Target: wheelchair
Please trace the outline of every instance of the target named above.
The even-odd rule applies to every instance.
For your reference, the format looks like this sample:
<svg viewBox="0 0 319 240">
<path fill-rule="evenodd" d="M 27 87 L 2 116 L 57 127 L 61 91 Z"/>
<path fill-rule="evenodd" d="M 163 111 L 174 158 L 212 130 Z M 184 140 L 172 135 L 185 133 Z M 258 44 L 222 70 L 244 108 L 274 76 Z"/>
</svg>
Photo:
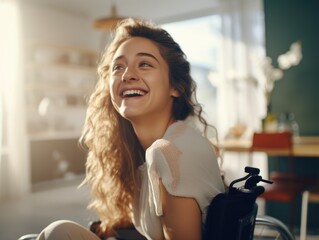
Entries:
<svg viewBox="0 0 319 240">
<path fill-rule="evenodd" d="M 258 205 L 256 203 L 257 197 L 262 194 L 265 190 L 263 186 L 258 185 L 259 182 L 264 182 L 272 185 L 272 182 L 264 179 L 259 175 L 260 171 L 258 168 L 246 167 L 245 171 L 247 175 L 231 182 L 226 192 L 218 194 L 211 202 L 207 211 L 206 222 L 203 228 L 203 235 L 202 240 L 270 240 L 274 239 L 283 240 L 295 240 L 294 235 L 289 231 L 288 227 L 279 220 L 269 216 L 257 216 Z M 17 240 L 35 240 L 38 234 L 29 234 L 21 237 Z M 89 228 L 93 233 L 101 222 L 96 221 L 89 224 Z M 243 186 L 238 187 L 234 186 L 240 182 L 244 182 Z M 141 240 L 146 238 L 142 237 L 140 238 L 136 238 L 136 240 Z M 132 229 L 133 232 L 137 230 Z"/>
<path fill-rule="evenodd" d="M 257 216 L 258 205 L 256 203 L 256 198 L 266 190 L 263 186 L 258 185 L 259 182 L 264 182 L 268 184 L 272 184 L 272 182 L 264 179 L 259 175 L 260 171 L 258 168 L 246 167 L 244 172 L 248 173 L 245 177 L 237 179 L 231 182 L 227 191 L 219 194 L 213 199 L 208 208 L 206 220 L 203 233 L 203 240 L 245 240 L 270 239 L 293 240 L 296 238 L 294 236 L 289 230 L 281 221 L 269 216 Z M 244 182 L 243 186 L 237 187 L 234 186 L 240 182 Z"/>
</svg>

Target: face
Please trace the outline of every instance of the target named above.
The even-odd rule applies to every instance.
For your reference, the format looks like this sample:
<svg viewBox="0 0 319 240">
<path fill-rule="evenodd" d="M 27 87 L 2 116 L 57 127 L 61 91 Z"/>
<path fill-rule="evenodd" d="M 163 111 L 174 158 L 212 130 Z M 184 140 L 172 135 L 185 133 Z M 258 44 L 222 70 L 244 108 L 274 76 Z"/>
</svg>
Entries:
<svg viewBox="0 0 319 240">
<path fill-rule="evenodd" d="M 147 38 L 135 37 L 124 42 L 117 50 L 114 55 L 110 68 L 110 92 L 113 105 L 120 114 L 127 119 L 133 122 L 145 119 L 154 119 L 158 120 L 172 115 L 172 111 L 173 97 L 178 97 L 178 92 L 170 85 L 169 76 L 169 69 L 167 64 L 161 55 L 157 45 Z"/>
</svg>

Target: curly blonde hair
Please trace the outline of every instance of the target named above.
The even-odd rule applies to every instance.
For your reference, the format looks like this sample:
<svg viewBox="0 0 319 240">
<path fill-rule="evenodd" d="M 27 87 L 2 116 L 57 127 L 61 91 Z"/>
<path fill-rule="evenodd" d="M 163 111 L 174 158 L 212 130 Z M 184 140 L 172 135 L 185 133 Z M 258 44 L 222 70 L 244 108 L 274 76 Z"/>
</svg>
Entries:
<svg viewBox="0 0 319 240">
<path fill-rule="evenodd" d="M 90 206 L 96 210 L 102 222 L 102 227 L 107 231 L 111 231 L 124 224 L 131 224 L 132 212 L 131 208 L 134 195 L 139 188 L 138 167 L 144 163 L 145 159 L 145 151 L 142 147 L 136 135 L 130 122 L 119 114 L 112 105 L 109 86 L 110 65 L 115 52 L 122 43 L 133 37 L 141 37 L 149 39 L 157 45 L 163 58 L 167 63 L 169 67 L 169 77 L 171 84 L 180 92 L 180 97 L 174 99 L 172 112 L 175 120 L 183 120 L 190 116 L 197 116 L 200 121 L 207 127 L 207 123 L 202 116 L 202 108 L 197 102 L 195 93 L 196 91 L 196 85 L 190 74 L 190 65 L 180 47 L 166 31 L 152 23 L 144 20 L 126 19 L 119 24 L 115 32 L 114 38 L 102 57 L 98 69 L 99 78 L 94 91 L 90 98 L 87 113 L 86 120 L 81 140 L 88 149 L 88 154 L 86 166 L 86 176 L 85 183 L 88 183 L 91 189 L 92 199 Z"/>
</svg>

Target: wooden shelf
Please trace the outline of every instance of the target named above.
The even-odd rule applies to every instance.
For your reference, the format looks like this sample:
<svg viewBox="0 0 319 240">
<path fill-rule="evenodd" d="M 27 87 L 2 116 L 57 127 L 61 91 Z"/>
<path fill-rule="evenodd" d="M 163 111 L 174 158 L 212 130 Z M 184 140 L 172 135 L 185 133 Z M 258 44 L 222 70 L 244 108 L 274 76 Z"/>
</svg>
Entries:
<svg viewBox="0 0 319 240">
<path fill-rule="evenodd" d="M 33 141 L 67 139 L 79 138 L 81 132 L 82 122 L 84 122 L 86 107 L 86 100 L 93 90 L 97 79 L 96 52 L 90 50 L 69 46 L 59 46 L 52 44 L 32 44 L 29 50 L 28 63 L 26 64 L 27 80 L 25 85 L 26 95 L 27 112 L 29 139 Z M 40 116 L 39 107 L 41 107 L 41 111 L 44 116 Z"/>
<path fill-rule="evenodd" d="M 34 133 L 29 135 L 29 140 L 32 141 L 42 141 L 53 140 L 57 140 L 62 139 L 60 140 L 71 139 L 79 139 L 81 135 L 81 132 L 79 131 L 46 131 L 48 132 Z"/>
<path fill-rule="evenodd" d="M 95 75 L 97 73 L 97 69 L 96 66 L 90 66 L 79 64 L 61 63 L 57 62 L 49 63 L 33 62 L 29 62 L 27 65 L 28 69 L 35 69 L 38 71 L 53 71 L 57 73 L 72 74 L 76 73 L 85 74 L 91 74 Z"/>
<path fill-rule="evenodd" d="M 41 82 L 37 84 L 35 83 L 27 83 L 26 86 L 27 91 L 40 91 L 45 95 L 69 95 L 67 94 L 76 95 L 84 95 L 88 93 L 93 90 L 93 84 L 81 85 L 78 86 L 69 84 L 65 85 L 48 82 L 50 83 L 48 83 Z M 74 88 L 75 89 L 77 90 L 75 92 Z"/>
</svg>

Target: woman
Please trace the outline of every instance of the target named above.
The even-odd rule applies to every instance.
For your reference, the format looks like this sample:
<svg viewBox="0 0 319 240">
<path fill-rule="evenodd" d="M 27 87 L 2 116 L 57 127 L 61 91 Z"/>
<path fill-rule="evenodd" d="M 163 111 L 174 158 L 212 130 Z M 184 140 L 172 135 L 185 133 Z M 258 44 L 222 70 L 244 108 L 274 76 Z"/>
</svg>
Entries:
<svg viewBox="0 0 319 240">
<path fill-rule="evenodd" d="M 166 31 L 146 21 L 127 19 L 118 26 L 113 40 L 102 59 L 99 68 L 99 80 L 89 102 L 86 123 L 82 139 L 88 149 L 87 170 L 85 182 L 90 186 L 93 198 L 90 206 L 96 210 L 102 222 L 100 235 L 107 237 L 114 235 L 117 228 L 133 224 L 138 231 L 148 239 L 156 240 L 171 239 L 195 240 L 201 239 L 202 229 L 205 219 L 206 208 L 215 195 L 225 190 L 221 179 L 215 153 L 210 143 L 190 122 L 195 118 L 207 129 L 208 125 L 202 116 L 202 109 L 195 97 L 195 83 L 190 75 L 190 66 L 184 54 L 179 46 Z M 41 233 L 39 239 L 53 239 L 50 235 L 60 239 L 65 232 L 76 232 L 77 237 L 67 239 L 79 239 L 80 234 L 85 239 L 95 239 L 90 233 L 73 223 L 60 221 L 51 225 Z"/>
</svg>

